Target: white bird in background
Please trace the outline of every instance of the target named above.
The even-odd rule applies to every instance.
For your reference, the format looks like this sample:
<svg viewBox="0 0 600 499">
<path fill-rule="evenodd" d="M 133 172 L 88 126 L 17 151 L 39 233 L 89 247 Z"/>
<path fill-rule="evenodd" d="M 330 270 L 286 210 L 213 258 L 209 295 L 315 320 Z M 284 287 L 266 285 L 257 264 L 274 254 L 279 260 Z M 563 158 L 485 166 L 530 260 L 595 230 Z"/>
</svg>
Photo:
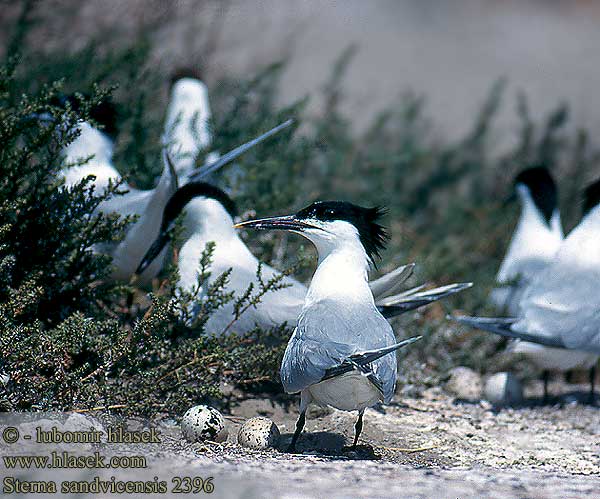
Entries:
<svg viewBox="0 0 600 499">
<path fill-rule="evenodd" d="M 158 237 L 165 206 L 178 187 L 177 174 L 168 154 L 163 150 L 163 171 L 156 188 L 147 190 L 138 190 L 126 184 L 120 189 L 126 192 L 121 195 L 114 195 L 100 203 L 97 210 L 104 213 L 117 213 L 123 216 L 136 216 L 137 218 L 128 228 L 123 240 L 113 245 L 102 245 L 98 250 L 110 254 L 113 258 L 113 279 L 127 281 L 134 275 L 140 261 L 150 248 L 150 243 Z M 92 160 L 81 166 L 66 166 L 62 173 L 70 182 L 69 187 L 81 181 L 89 175 L 95 176 L 94 184 L 99 191 L 109 186 L 109 179 L 114 182 L 123 180 L 112 163 L 112 142 L 105 134 L 86 122 L 78 124 L 81 133 L 66 150 L 67 162 L 72 164 L 86 160 L 93 154 L 98 154 L 99 161 Z M 238 147 L 218 159 L 189 172 L 196 178 L 201 179 L 213 173 L 223 166 L 231 162 L 252 147 L 291 124 L 290 120 L 261 136 Z M 138 284 L 147 285 L 162 269 L 167 252 L 165 247 L 144 271 L 138 274 Z M 99 111 L 94 107 L 91 112 L 92 118 L 108 129 L 115 117 L 115 108 L 109 105 L 102 104 Z M 77 99 L 67 98 L 69 104 L 78 103 Z"/>
<path fill-rule="evenodd" d="M 553 259 L 564 238 L 558 206 L 558 199 L 556 186 L 548 170 L 542 167 L 525 169 L 517 175 L 514 182 L 515 191 L 521 205 L 521 215 L 496 279 L 500 286 L 491 293 L 491 301 L 501 310 L 505 311 L 511 316 L 517 316 L 519 312 L 519 303 L 524 291 L 535 275 Z"/>
<path fill-rule="evenodd" d="M 163 154 L 163 172 L 155 188 L 147 190 L 136 189 L 124 182 L 123 178 L 113 164 L 113 156 L 114 144 L 112 138 L 116 130 L 117 111 L 114 105 L 109 101 L 104 101 L 93 107 L 90 111 L 91 118 L 103 127 L 104 132 L 82 120 L 77 126 L 79 134 L 64 150 L 66 164 L 60 174 L 64 177 L 66 186 L 70 188 L 91 176 L 96 192 L 102 195 L 111 183 L 120 183 L 120 190 L 125 194 L 112 196 L 100 203 L 97 210 L 103 213 L 117 213 L 122 216 L 136 216 L 137 220 L 130 224 L 123 240 L 116 244 L 104 244 L 96 249 L 113 256 L 113 270 L 111 277 L 116 280 L 128 281 L 134 273 L 138 262 L 148 249 L 147 242 L 148 233 L 158 235 L 162 213 L 167 201 L 178 188 L 177 177 L 167 154 Z M 140 277 L 140 283 L 149 284 L 163 266 L 166 250 L 156 260 Z M 79 106 L 79 100 L 72 95 L 61 99 L 60 106 L 70 105 L 75 111 Z"/>
<path fill-rule="evenodd" d="M 184 243 L 179 252 L 178 266 L 180 278 L 177 286 L 191 293 L 197 285 L 200 271 L 199 264 L 202 253 L 209 241 L 216 244 L 210 269 L 211 275 L 201 291 L 200 300 L 204 297 L 208 287 L 222 274 L 231 269 L 225 291 L 234 291 L 237 296 L 241 296 L 252 282 L 255 290 L 260 288 L 256 273 L 259 262 L 233 228 L 234 219 L 237 214 L 234 203 L 226 193 L 212 185 L 200 182 L 192 182 L 179 189 L 166 206 L 160 234 L 138 267 L 137 272 L 143 272 L 153 259 L 169 242 L 172 225 L 179 214 L 184 210 L 183 229 Z M 221 334 L 226 331 L 244 333 L 258 326 L 267 328 L 287 323 L 293 326 L 303 306 L 307 290 L 303 284 L 289 276 L 282 281 L 287 287 L 266 293 L 256 306 L 251 307 L 232 324 L 234 313 L 234 303 L 230 302 L 212 313 L 206 325 L 206 331 L 213 334 Z M 383 314 L 388 318 L 427 304 L 470 287 L 471 283 L 454 284 L 422 292 L 422 286 L 396 295 L 402 283 L 412 272 L 413 264 L 397 268 L 371 283 L 371 290 Z M 262 264 L 262 280 L 267 281 L 279 273 L 272 267 Z"/>
<path fill-rule="evenodd" d="M 521 215 L 496 279 L 501 286 L 493 291 L 490 297 L 499 310 L 504 311 L 511 317 L 519 317 L 520 302 L 527 287 L 538 273 L 552 261 L 564 238 L 558 205 L 558 198 L 556 185 L 548 170 L 543 167 L 534 167 L 523 170 L 515 177 L 514 188 L 521 205 Z M 517 340 L 510 343 L 507 351 L 527 357 L 539 357 L 557 355 L 556 350 L 536 344 Z M 543 369 L 544 399 L 548 400 L 548 391 L 547 387 L 550 373 L 547 369 Z"/>
<path fill-rule="evenodd" d="M 121 180 L 121 176 L 113 165 L 114 141 L 117 134 L 117 108 L 110 100 L 105 100 L 91 107 L 89 112 L 92 120 L 101 126 L 102 130 L 83 120 L 79 121 L 73 132 L 78 134 L 62 151 L 65 165 L 60 173 L 67 187 L 73 186 L 89 176 L 93 176 L 93 182 L 97 192 L 102 193 L 108 186 L 111 178 L 113 182 Z M 63 109 L 69 107 L 76 111 L 80 109 L 80 101 L 74 94 L 61 96 L 53 99 L 52 104 Z M 55 121 L 49 112 L 33 113 L 32 117 L 43 122 Z"/>
<path fill-rule="evenodd" d="M 285 392 L 301 394 L 300 414 L 289 450 L 293 451 L 304 426 L 307 407 L 312 402 L 346 411 L 358 411 L 359 416 L 355 426 L 355 436 L 352 448 L 356 447 L 362 429 L 364 410 L 380 402 L 389 403 L 394 395 L 397 376 L 396 350 L 421 338 L 416 337 L 397 343 L 392 328 L 376 307 L 368 281 L 368 267 L 383 247 L 387 236 L 383 227 L 378 222 L 382 212 L 376 208 L 363 208 L 346 202 L 331 201 L 314 203 L 294 215 L 244 222 L 235 227 L 288 230 L 302 235 L 314 244 L 318 252 L 319 262 L 307 293 L 293 334 L 286 348 L 280 372 Z"/>
<path fill-rule="evenodd" d="M 196 169 L 195 164 L 199 152 L 208 148 L 212 142 L 212 137 L 210 127 L 211 113 L 208 90 L 199 73 L 192 69 L 181 69 L 173 74 L 171 80 L 170 99 L 167 109 L 163 135 L 163 143 L 172 153 L 174 165 L 179 179 L 182 184 L 186 183 Z M 212 151 L 207 157 L 206 164 L 216 161 L 219 155 Z"/>
<path fill-rule="evenodd" d="M 521 340 L 514 349 L 526 355 L 535 365 L 544 370 L 566 371 L 576 368 L 590 368 L 590 402 L 594 400 L 595 367 L 600 355 L 600 295 L 597 291 L 600 275 L 600 180 L 586 188 L 584 199 L 584 215 L 580 223 L 564 240 L 552 261 L 534 277 L 524 294 L 520 304 L 520 314 L 515 318 L 496 318 L 456 317 L 459 322 L 504 336 Z M 545 383 L 545 399 L 547 399 L 547 383 Z"/>
</svg>

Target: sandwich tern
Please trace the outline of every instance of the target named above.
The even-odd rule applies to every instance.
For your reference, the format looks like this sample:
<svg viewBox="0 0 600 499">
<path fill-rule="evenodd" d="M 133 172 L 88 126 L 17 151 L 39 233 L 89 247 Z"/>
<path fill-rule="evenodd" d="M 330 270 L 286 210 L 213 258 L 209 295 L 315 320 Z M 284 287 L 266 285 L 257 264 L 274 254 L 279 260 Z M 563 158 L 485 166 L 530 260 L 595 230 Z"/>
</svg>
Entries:
<svg viewBox="0 0 600 499">
<path fill-rule="evenodd" d="M 200 258 L 208 243 L 213 241 L 216 245 L 211 262 L 211 275 L 201 291 L 201 299 L 212 282 L 225 272 L 230 271 L 228 278 L 226 290 L 235 292 L 235 296 L 241 296 L 251 283 L 256 290 L 260 286 L 256 273 L 259 262 L 232 226 L 237 213 L 234 202 L 225 192 L 210 184 L 202 182 L 192 182 L 181 187 L 168 203 L 165 209 L 160 233 L 136 271 L 142 273 L 169 241 L 173 222 L 183 210 L 183 244 L 178 253 L 179 287 L 191 293 L 198 284 Z M 231 325 L 234 314 L 234 302 L 229 302 L 212 313 L 206 324 L 206 330 L 214 335 L 227 331 L 244 333 L 258 326 L 267 328 L 287 323 L 294 326 L 305 300 L 307 291 L 306 286 L 290 276 L 285 276 L 280 283 L 286 287 L 266 293 L 259 303 L 247 310 Z M 459 283 L 424 291 L 421 286 L 402 293 L 398 292 L 402 284 L 410 275 L 414 264 L 399 267 L 369 284 L 382 314 L 389 318 L 428 304 L 470 287 L 472 283 Z M 262 264 L 262 280 L 267 281 L 279 273 L 268 265 Z"/>
<path fill-rule="evenodd" d="M 371 289 L 368 284 L 368 268 L 384 246 L 387 236 L 385 230 L 379 223 L 382 212 L 379 208 L 363 208 L 347 202 L 327 201 L 314 203 L 293 215 L 248 221 L 235 225 L 254 229 L 285 230 L 300 234 L 313 243 L 318 253 L 318 265 L 309 287 L 293 334 L 288 343 L 281 366 L 280 373 L 285 392 L 301 394 L 300 414 L 289 449 L 292 453 L 305 423 L 307 406 L 312 402 L 346 411 L 359 411 L 352 449 L 356 447 L 363 425 L 363 410 L 380 402 L 389 403 L 394 395 L 397 376 L 396 350 L 408 345 L 422 337 L 418 336 L 397 343 L 391 326 L 376 307 Z"/>
<path fill-rule="evenodd" d="M 485 318 L 461 316 L 454 318 L 459 322 L 503 336 L 520 340 L 510 349 L 525 355 L 536 365 L 545 371 L 565 371 L 577 368 L 590 368 L 590 402 L 594 400 L 595 369 L 600 353 L 600 296 L 595 290 L 600 277 L 600 180 L 588 186 L 584 194 L 584 215 L 578 226 L 573 229 L 563 241 L 551 262 L 535 275 L 523 295 L 518 316 L 514 318 Z M 547 401 L 547 375 L 544 385 L 544 397 Z"/>
<path fill-rule="evenodd" d="M 507 251 L 496 278 L 500 286 L 493 291 L 490 298 L 497 307 L 512 316 L 518 315 L 520 301 L 525 289 L 534 276 L 552 260 L 564 238 L 559 211 L 556 185 L 548 170 L 542 166 L 523 170 L 514 179 L 514 191 L 521 204 L 521 214 Z"/>
</svg>

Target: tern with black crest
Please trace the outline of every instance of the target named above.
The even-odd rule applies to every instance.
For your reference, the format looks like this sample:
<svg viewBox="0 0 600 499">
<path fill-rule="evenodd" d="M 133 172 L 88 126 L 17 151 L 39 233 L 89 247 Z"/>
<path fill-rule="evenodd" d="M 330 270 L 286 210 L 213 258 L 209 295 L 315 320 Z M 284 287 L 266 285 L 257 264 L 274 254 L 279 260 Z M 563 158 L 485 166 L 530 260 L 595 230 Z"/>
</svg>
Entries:
<svg viewBox="0 0 600 499">
<path fill-rule="evenodd" d="M 521 206 L 521 214 L 507 251 L 497 275 L 496 280 L 500 286 L 492 291 L 490 298 L 499 311 L 506 313 L 513 318 L 520 314 L 520 302 L 527 287 L 538 273 L 552 261 L 564 238 L 558 203 L 558 196 L 556 184 L 548 169 L 540 166 L 523 169 L 514 179 L 514 193 L 510 198 L 517 198 Z M 510 353 L 528 355 L 531 350 L 538 355 L 546 347 L 522 341 L 513 341 L 508 348 Z M 544 383 L 544 396 L 547 400 L 547 385 L 550 373 L 545 369 L 542 376 Z"/>
<path fill-rule="evenodd" d="M 498 272 L 496 279 L 500 286 L 492 292 L 491 300 L 497 307 L 512 316 L 519 314 L 519 303 L 527 286 L 532 280 L 554 257 L 564 238 L 558 206 L 558 198 L 556 185 L 548 169 L 541 167 L 533 167 L 521 171 L 514 179 L 514 191 L 521 205 L 521 214 L 504 259 Z"/>
<path fill-rule="evenodd" d="M 506 337 L 520 340 L 515 345 L 514 350 L 524 354 L 537 366 L 545 370 L 565 371 L 577 368 L 590 368 L 590 402 L 594 399 L 595 368 L 600 354 L 600 294 L 596 291 L 600 280 L 600 180 L 588 186 L 584 194 L 584 215 L 581 221 L 563 241 L 551 262 L 538 272 L 526 289 L 520 302 L 519 314 L 513 318 L 455 317 L 459 322 Z M 545 384 L 545 399 L 547 395 L 547 384 Z"/>
<path fill-rule="evenodd" d="M 285 351 L 280 372 L 285 392 L 301 394 L 300 414 L 289 450 L 293 451 L 304 426 L 307 407 L 312 402 L 346 411 L 358 411 L 353 448 L 357 445 L 363 425 L 363 410 L 380 402 L 390 403 L 394 393 L 397 375 L 396 351 L 420 338 L 416 337 L 398 343 L 391 326 L 378 310 L 368 283 L 368 270 L 387 240 L 387 233 L 379 222 L 383 212 L 378 208 L 365 208 L 346 202 L 331 201 L 314 203 L 294 215 L 249 221 L 235 226 L 258 229 L 290 231 L 301 235 L 313 243 L 318 253 L 318 265 L 310 285 L 293 334 Z"/>
<path fill-rule="evenodd" d="M 144 272 L 147 267 L 169 242 L 173 225 L 179 214 L 183 212 L 183 243 L 178 255 L 179 282 L 178 287 L 190 293 L 198 286 L 200 258 L 208 243 L 215 243 L 210 269 L 211 275 L 200 290 L 199 301 L 203 300 L 210 285 L 223 273 L 228 272 L 228 278 L 225 290 L 239 296 L 245 293 L 249 286 L 259 289 L 260 284 L 256 275 L 259 261 L 250 250 L 233 227 L 237 211 L 234 201 L 223 191 L 215 186 L 204 182 L 190 182 L 179 189 L 168 202 L 165 209 L 159 234 L 138 266 L 137 273 Z M 285 287 L 267 292 L 257 304 L 249 308 L 232 324 L 234 313 L 234 303 L 229 301 L 211 314 L 205 327 L 207 333 L 219 335 L 225 332 L 242 334 L 259 326 L 266 329 L 286 323 L 291 326 L 295 324 L 304 303 L 307 291 L 306 285 L 287 275 L 279 282 Z M 390 318 L 449 296 L 469 287 L 471 283 L 459 283 L 423 291 L 421 286 L 399 293 L 404 281 L 411 275 L 414 264 L 400 266 L 368 284 L 384 317 Z M 278 272 L 264 262 L 261 266 L 263 280 L 267 281 L 277 276 Z M 190 313 L 192 320 L 201 307 L 199 302 Z"/>
</svg>

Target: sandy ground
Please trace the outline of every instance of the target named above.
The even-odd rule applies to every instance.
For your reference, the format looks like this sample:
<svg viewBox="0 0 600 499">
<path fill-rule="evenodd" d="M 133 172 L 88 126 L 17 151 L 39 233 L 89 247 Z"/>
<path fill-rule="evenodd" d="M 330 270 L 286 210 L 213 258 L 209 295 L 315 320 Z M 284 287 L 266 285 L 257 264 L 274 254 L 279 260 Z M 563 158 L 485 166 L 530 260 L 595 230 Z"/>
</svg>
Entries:
<svg viewBox="0 0 600 499">
<path fill-rule="evenodd" d="M 313 410 L 298 445 L 299 455 L 290 456 L 279 452 L 251 453 L 237 447 L 207 448 L 200 460 L 217 471 L 240 477 L 252 476 L 277 497 L 479 497 L 490 495 L 497 497 L 589 497 L 600 494 L 600 412 L 598 408 L 576 403 L 542 406 L 537 398 L 529 398 L 524 407 L 495 410 L 487 403 L 462 403 L 433 388 L 421 399 L 406 399 L 401 403 L 365 413 L 365 426 L 358 452 L 343 451 L 341 447 L 351 442 L 355 415 L 333 410 Z M 237 416 L 248 417 L 261 413 L 277 422 L 282 432 L 281 446 L 285 448 L 293 431 L 296 414 L 275 403 L 250 399 L 240 403 L 232 413 Z M 583 398 L 583 390 L 570 398 Z"/>
<path fill-rule="evenodd" d="M 160 424 L 162 444 L 156 445 L 112 445 L 104 452 L 117 455 L 142 454 L 148 457 L 151 468 L 142 472 L 145 480 L 155 476 L 170 481 L 172 476 L 212 476 L 215 487 L 213 497 L 255 498 L 270 497 L 290 498 L 311 497 L 479 498 L 488 496 L 498 498 L 599 497 L 600 490 L 600 408 L 576 402 L 585 397 L 584 385 L 558 400 L 554 405 L 542 405 L 536 396 L 540 388 L 537 384 L 523 407 L 495 410 L 486 402 L 469 403 L 457 401 L 438 388 L 430 389 L 419 399 L 407 399 L 384 408 L 370 409 L 365 413 L 365 426 L 358 450 L 354 452 L 344 448 L 351 440 L 355 415 L 339 411 L 315 408 L 310 411 L 305 433 L 300 438 L 297 455 L 285 453 L 298 414 L 294 404 L 269 398 L 245 398 L 234 403 L 228 421 L 230 434 L 228 443 L 187 443 L 181 438 L 178 425 L 174 422 Z M 243 448 L 235 442 L 238 428 L 243 419 L 258 415 L 268 416 L 276 422 L 282 434 L 278 449 L 256 451 Z M 122 470 L 112 473 L 120 479 L 140 479 L 140 471 Z M 131 428 L 143 428 L 147 423 L 129 421 Z M 88 479 L 98 473 L 91 471 L 84 475 Z"/>
</svg>

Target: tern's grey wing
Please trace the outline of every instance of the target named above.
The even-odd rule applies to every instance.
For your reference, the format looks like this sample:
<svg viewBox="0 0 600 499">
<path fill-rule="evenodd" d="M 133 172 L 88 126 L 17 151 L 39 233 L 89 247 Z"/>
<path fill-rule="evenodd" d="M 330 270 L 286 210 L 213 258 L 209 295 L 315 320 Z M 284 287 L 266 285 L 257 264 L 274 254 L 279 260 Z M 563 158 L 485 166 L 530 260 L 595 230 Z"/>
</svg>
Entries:
<svg viewBox="0 0 600 499">
<path fill-rule="evenodd" d="M 412 275 L 415 266 L 414 262 L 410 264 L 404 265 L 398 267 L 377 279 L 370 281 L 369 286 L 376 301 L 377 301 L 385 297 L 396 293 L 407 279 Z"/>
<path fill-rule="evenodd" d="M 569 348 L 600 353 L 600 301 L 597 288 L 600 277 L 600 272 L 592 268 L 578 268 L 562 269 L 557 265 L 553 273 L 544 271 L 525 295 L 521 303 L 522 314 L 519 322 L 512 328 L 517 331 L 521 331 L 560 339 Z"/>
<path fill-rule="evenodd" d="M 291 393 L 300 391 L 321 380 L 327 370 L 338 365 L 351 355 L 394 344 L 395 338 L 390 325 L 379 313 L 372 304 L 356 304 L 346 305 L 328 300 L 323 300 L 304 309 L 299 318 L 297 327 L 288 344 L 281 367 L 281 377 L 286 391 Z M 374 361 L 371 368 L 382 384 L 386 402 L 393 396 L 397 369 L 395 352 Z"/>
<path fill-rule="evenodd" d="M 279 282 L 287 286 L 281 289 L 269 291 L 263 295 L 259 303 L 246 309 L 239 319 L 235 321 L 229 329 L 230 332 L 244 333 L 253 329 L 257 326 L 266 329 L 286 323 L 290 327 L 294 327 L 302 309 L 306 293 L 306 287 L 291 277 L 286 276 Z M 231 270 L 225 291 L 234 292 L 237 299 L 245 293 L 249 285 L 254 284 L 252 295 L 257 295 L 260 285 L 256 276 L 258 261 L 254 258 L 250 261 L 245 261 L 241 258 L 237 261 L 231 258 L 223 258 L 223 253 L 216 255 L 211 269 L 212 277 L 216 278 L 226 271 Z M 211 334 L 218 334 L 233 320 L 234 308 L 234 302 L 232 301 L 215 311 L 211 317 L 209 324 Z M 279 274 L 276 270 L 265 264 L 262 268 L 262 281 L 267 281 Z"/>
</svg>

